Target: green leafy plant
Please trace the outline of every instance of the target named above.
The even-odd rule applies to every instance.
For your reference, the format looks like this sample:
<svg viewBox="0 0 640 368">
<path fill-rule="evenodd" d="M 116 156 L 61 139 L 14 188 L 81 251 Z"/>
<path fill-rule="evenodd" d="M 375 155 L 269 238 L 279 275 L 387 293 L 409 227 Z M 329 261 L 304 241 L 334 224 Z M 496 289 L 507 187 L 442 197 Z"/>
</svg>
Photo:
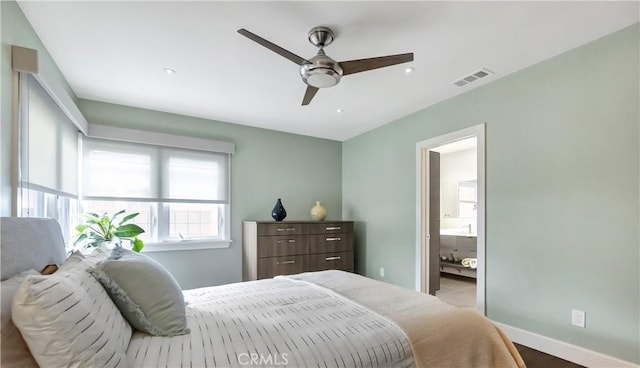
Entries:
<svg viewBox="0 0 640 368">
<path fill-rule="evenodd" d="M 130 222 L 140 213 L 133 213 L 126 215 L 117 223 L 117 218 L 125 213 L 124 209 L 113 214 L 110 218 L 106 212 L 101 216 L 95 213 L 88 213 L 80 215 L 84 218 L 85 222 L 76 226 L 77 234 L 77 238 L 74 242 L 74 246 L 80 244 L 84 244 L 84 247 L 97 247 L 100 243 L 114 241 L 120 246 L 123 239 L 131 242 L 132 251 L 139 252 L 143 249 L 144 245 L 143 241 L 136 236 L 146 232 L 139 226 Z"/>
</svg>

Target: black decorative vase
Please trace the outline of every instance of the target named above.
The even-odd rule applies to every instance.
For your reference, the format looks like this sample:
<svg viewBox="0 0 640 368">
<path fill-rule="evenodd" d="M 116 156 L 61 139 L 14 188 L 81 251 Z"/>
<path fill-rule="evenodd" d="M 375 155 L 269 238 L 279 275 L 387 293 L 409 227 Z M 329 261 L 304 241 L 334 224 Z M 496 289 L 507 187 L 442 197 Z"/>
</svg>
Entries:
<svg viewBox="0 0 640 368">
<path fill-rule="evenodd" d="M 274 220 L 279 222 L 285 219 L 287 214 L 285 209 L 282 203 L 280 198 L 278 198 L 277 202 L 273 209 L 271 214 L 274 219 Z"/>
</svg>

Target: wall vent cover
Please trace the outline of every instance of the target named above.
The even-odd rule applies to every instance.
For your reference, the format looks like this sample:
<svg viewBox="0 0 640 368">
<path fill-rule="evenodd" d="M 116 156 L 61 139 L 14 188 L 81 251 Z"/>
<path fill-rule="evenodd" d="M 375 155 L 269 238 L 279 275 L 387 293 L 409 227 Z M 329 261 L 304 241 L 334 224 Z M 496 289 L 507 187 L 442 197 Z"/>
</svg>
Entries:
<svg viewBox="0 0 640 368">
<path fill-rule="evenodd" d="M 457 86 L 461 87 L 473 82 L 490 75 L 494 74 L 493 72 L 485 68 L 482 68 L 462 77 L 457 79 L 453 82 L 452 83 Z"/>
</svg>

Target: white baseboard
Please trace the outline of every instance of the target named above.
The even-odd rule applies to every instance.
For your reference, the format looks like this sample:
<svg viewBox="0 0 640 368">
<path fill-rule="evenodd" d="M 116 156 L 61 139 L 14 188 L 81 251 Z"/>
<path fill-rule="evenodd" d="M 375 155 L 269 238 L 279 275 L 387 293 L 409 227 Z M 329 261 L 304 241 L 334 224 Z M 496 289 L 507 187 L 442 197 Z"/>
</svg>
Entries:
<svg viewBox="0 0 640 368">
<path fill-rule="evenodd" d="M 640 365 L 603 354 L 561 341 L 494 321 L 493 323 L 505 332 L 510 339 L 514 342 L 531 348 L 563 359 L 586 367 L 629 368 L 639 368 Z"/>
</svg>

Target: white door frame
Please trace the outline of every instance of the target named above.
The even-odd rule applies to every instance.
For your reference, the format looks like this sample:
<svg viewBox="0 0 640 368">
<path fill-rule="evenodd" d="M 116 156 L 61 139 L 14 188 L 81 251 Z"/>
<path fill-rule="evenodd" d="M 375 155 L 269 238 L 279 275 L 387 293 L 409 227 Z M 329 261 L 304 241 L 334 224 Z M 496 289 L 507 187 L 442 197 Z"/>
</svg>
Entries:
<svg viewBox="0 0 640 368">
<path fill-rule="evenodd" d="M 416 276 L 415 283 L 417 291 L 424 291 L 428 287 L 429 263 L 427 248 L 428 243 L 429 223 L 428 213 L 423 206 L 427 203 L 427 187 L 423 174 L 426 164 L 423 153 L 431 149 L 466 138 L 477 137 L 477 255 L 478 262 L 477 273 L 477 284 L 476 309 L 485 316 L 486 311 L 485 302 L 485 207 L 485 122 L 474 126 L 416 143 Z"/>
</svg>

